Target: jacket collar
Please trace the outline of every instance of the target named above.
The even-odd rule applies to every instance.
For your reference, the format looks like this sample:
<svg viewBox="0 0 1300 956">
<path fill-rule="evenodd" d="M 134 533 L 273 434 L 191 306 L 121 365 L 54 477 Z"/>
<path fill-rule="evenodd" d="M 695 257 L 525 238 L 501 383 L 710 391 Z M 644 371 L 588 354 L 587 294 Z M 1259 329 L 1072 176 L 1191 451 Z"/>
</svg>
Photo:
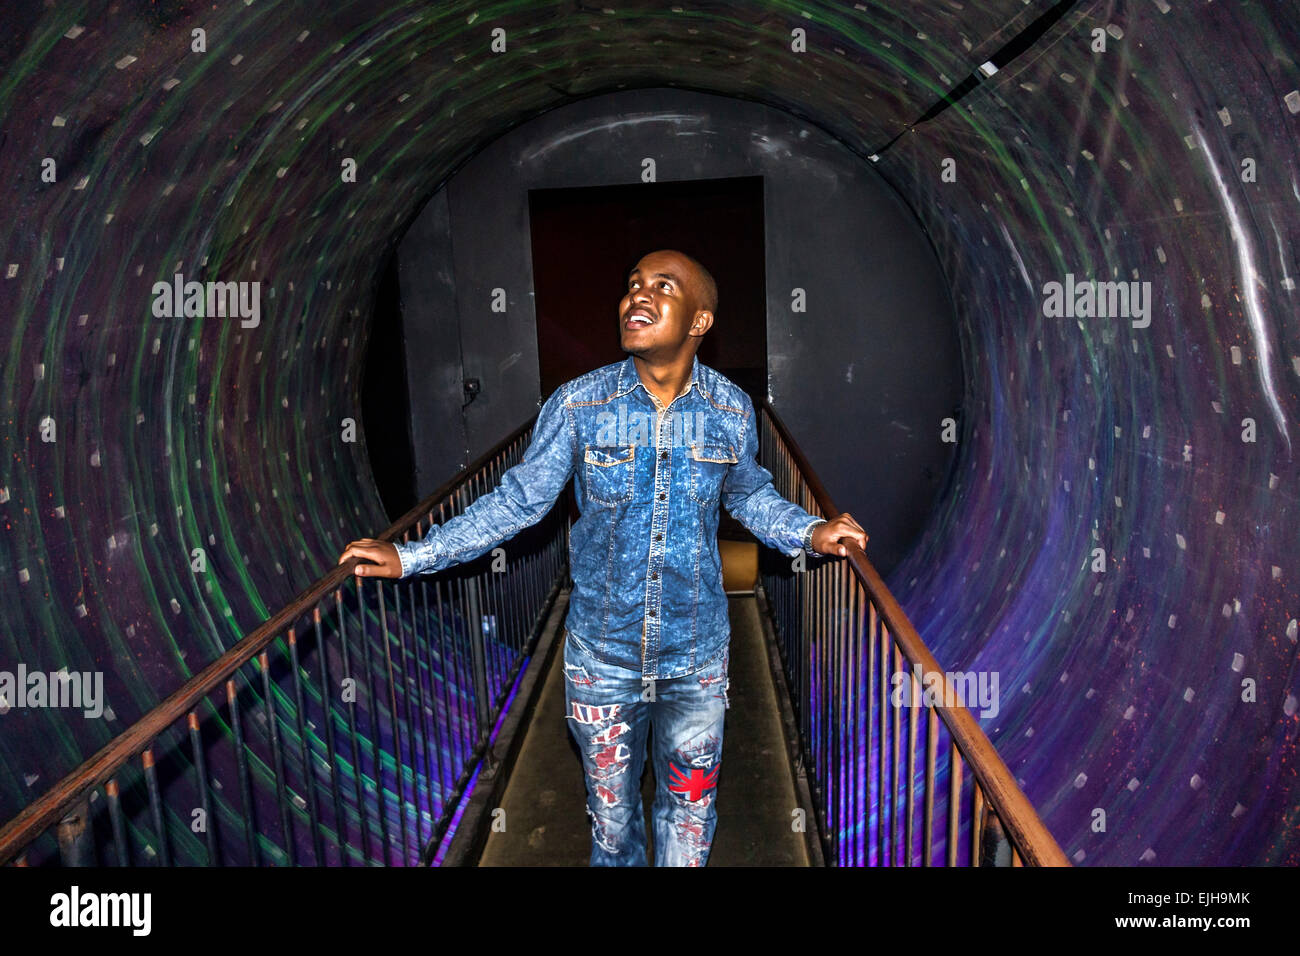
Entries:
<svg viewBox="0 0 1300 956">
<path fill-rule="evenodd" d="M 641 381 L 634 362 L 634 356 L 630 353 L 619 367 L 616 389 L 612 397 L 618 397 L 630 391 L 639 385 L 650 395 L 649 391 Z M 687 394 L 693 386 L 697 386 L 700 365 L 697 354 L 693 358 L 690 378 L 686 387 L 681 394 Z"/>
</svg>

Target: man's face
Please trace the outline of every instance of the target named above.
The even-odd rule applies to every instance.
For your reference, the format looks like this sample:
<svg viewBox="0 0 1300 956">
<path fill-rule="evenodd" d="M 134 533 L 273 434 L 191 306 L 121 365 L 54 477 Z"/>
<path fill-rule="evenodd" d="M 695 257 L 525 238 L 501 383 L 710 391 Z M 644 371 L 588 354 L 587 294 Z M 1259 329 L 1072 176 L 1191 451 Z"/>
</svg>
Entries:
<svg viewBox="0 0 1300 956">
<path fill-rule="evenodd" d="M 620 343 L 624 351 L 644 357 L 670 358 L 692 347 L 688 344 L 692 335 L 703 335 L 711 325 L 712 317 L 709 312 L 699 312 L 698 281 L 691 263 L 673 252 L 656 252 L 643 257 L 629 275 L 627 293 L 619 304 Z"/>
</svg>

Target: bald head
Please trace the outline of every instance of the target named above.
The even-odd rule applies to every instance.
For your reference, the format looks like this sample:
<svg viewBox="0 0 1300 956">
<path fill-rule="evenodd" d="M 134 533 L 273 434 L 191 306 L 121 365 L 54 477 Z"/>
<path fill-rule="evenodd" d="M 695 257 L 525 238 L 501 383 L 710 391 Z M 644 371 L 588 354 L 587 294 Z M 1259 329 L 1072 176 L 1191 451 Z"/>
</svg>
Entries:
<svg viewBox="0 0 1300 956">
<path fill-rule="evenodd" d="M 716 313 L 718 295 L 716 283 L 710 272 L 696 259 L 684 253 L 676 252 L 691 266 L 695 273 L 694 282 L 694 287 L 699 298 L 699 305 L 701 309 Z"/>
<path fill-rule="evenodd" d="M 697 308 L 716 314 L 718 295 L 716 283 L 708 269 L 694 257 L 675 249 L 662 249 L 646 254 L 642 259 L 652 255 L 674 256 L 681 260 L 688 268 L 691 273 L 689 277 L 682 277 L 697 298 Z"/>
</svg>

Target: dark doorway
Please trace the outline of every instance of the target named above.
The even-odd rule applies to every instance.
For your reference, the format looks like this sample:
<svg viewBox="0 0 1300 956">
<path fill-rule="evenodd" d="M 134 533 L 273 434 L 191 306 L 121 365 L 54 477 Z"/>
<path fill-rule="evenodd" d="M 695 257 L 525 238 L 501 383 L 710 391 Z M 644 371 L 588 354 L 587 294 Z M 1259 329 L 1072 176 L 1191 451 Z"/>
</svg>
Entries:
<svg viewBox="0 0 1300 956">
<path fill-rule="evenodd" d="M 762 176 L 680 182 L 529 190 L 529 208 L 541 394 L 547 396 L 566 380 L 626 357 L 619 344 L 617 305 L 626 292 L 626 276 L 640 257 L 659 248 L 675 248 L 699 260 L 712 273 L 720 293 L 714 324 L 696 353 L 700 362 L 718 370 L 757 400 L 767 393 L 765 257 Z"/>
<path fill-rule="evenodd" d="M 361 385 L 362 421 L 368 455 L 381 501 L 390 520 L 396 520 L 416 504 L 414 459 L 411 432 L 411 418 L 396 254 L 390 254 L 381 268 L 376 287 L 375 304 Z"/>
</svg>

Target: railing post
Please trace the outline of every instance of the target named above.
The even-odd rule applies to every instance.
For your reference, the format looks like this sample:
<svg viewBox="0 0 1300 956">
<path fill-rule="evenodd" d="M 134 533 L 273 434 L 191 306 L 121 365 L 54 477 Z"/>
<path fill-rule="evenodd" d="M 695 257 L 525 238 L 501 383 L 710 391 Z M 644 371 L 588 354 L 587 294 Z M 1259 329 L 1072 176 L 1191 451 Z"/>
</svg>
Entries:
<svg viewBox="0 0 1300 956">
<path fill-rule="evenodd" d="M 1012 847 L 999 818 L 992 809 L 985 804 L 979 867 L 1012 867 Z"/>
<path fill-rule="evenodd" d="M 478 744 L 484 747 L 485 772 L 493 769 L 489 754 L 486 750 L 491 731 L 490 722 L 485 657 L 485 641 L 478 587 L 478 576 L 467 579 L 466 600 L 469 622 L 471 658 L 475 691 L 476 714 L 478 723 Z"/>
<path fill-rule="evenodd" d="M 97 866 L 88 797 L 82 796 L 69 810 L 56 826 L 56 835 L 62 865 L 66 867 L 90 867 Z"/>
</svg>

